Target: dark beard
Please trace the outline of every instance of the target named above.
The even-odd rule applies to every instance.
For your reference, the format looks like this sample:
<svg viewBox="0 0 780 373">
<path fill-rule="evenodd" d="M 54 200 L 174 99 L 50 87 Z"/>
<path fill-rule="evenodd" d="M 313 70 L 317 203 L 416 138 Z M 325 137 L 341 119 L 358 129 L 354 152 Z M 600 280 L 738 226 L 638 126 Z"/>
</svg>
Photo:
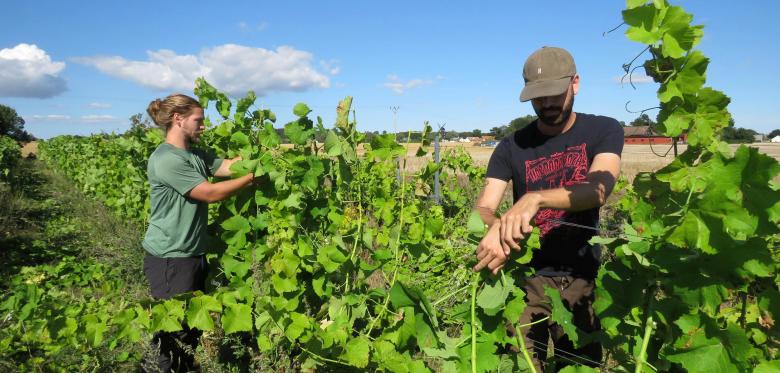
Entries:
<svg viewBox="0 0 780 373">
<path fill-rule="evenodd" d="M 572 113 L 574 98 L 573 95 L 568 105 L 564 108 L 557 106 L 546 107 L 539 110 L 534 109 L 541 122 L 549 126 L 556 127 L 563 125 L 567 122 Z"/>
</svg>

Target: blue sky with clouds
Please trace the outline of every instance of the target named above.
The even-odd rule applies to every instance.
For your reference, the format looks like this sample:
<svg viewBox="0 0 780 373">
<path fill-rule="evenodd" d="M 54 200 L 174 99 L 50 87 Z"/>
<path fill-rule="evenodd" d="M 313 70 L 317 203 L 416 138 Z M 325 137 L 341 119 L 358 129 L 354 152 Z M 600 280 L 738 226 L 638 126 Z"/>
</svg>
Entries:
<svg viewBox="0 0 780 373">
<path fill-rule="evenodd" d="M 533 112 L 530 103 L 519 103 L 523 62 L 528 55 L 543 44 L 565 47 L 574 55 L 582 81 L 574 110 L 611 116 L 627 122 L 638 116 L 624 109 L 639 110 L 657 105 L 655 83 L 620 86 L 621 66 L 644 48 L 623 37 L 624 27 L 606 36 L 601 34 L 621 23 L 622 1 L 482 1 L 429 1 L 261 2 L 65 1 L 7 1 L 3 5 L 3 21 L 0 25 L 0 104 L 12 106 L 27 121 L 26 128 L 38 137 L 127 130 L 130 115 L 144 111 L 151 100 L 175 92 L 191 92 L 195 77 L 204 76 L 218 88 L 239 96 L 251 88 L 260 96 L 255 106 L 273 109 L 282 123 L 292 119 L 292 105 L 304 101 L 330 125 L 339 99 L 352 94 L 360 130 L 419 130 L 425 120 L 456 130 L 488 129 Z M 699 47 L 711 60 L 707 84 L 732 97 L 731 111 L 738 125 L 766 133 L 780 127 L 780 114 L 776 100 L 780 79 L 776 67 L 780 52 L 777 19 L 780 14 L 780 0 L 739 1 L 672 1 L 694 14 L 694 22 L 705 25 L 705 36 Z M 390 106 L 399 106 L 395 127 Z"/>
</svg>

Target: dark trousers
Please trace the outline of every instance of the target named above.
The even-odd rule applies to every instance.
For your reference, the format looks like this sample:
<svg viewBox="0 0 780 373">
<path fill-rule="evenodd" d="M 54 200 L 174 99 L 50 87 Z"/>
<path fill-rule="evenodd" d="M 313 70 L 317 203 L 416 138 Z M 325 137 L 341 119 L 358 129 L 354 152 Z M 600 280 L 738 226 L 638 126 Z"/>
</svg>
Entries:
<svg viewBox="0 0 780 373">
<path fill-rule="evenodd" d="M 176 258 L 160 258 L 152 255 L 147 252 L 144 261 L 144 272 L 150 285 L 152 296 L 156 299 L 168 299 L 179 294 L 198 290 L 205 291 L 207 268 L 204 256 Z M 187 372 L 194 369 L 194 355 L 186 350 L 194 351 L 197 346 L 201 332 L 183 325 L 184 329 L 176 332 L 159 332 L 154 335 L 152 342 L 153 349 L 160 351 L 155 361 L 144 361 L 143 370 L 150 372 Z"/>
<path fill-rule="evenodd" d="M 572 322 L 578 329 L 587 333 L 591 333 L 600 329 L 599 321 L 592 308 L 595 286 L 594 281 L 570 276 L 535 276 L 526 279 L 525 288 L 527 305 L 521 317 L 519 325 L 525 325 L 551 315 L 550 299 L 544 293 L 544 286 L 550 287 L 557 290 L 561 295 L 561 299 L 573 315 Z M 527 327 L 521 327 L 522 334 L 525 338 L 525 343 L 538 372 L 543 371 L 542 362 L 547 355 L 548 336 L 552 339 L 557 370 L 568 365 L 580 364 L 596 367 L 601 362 L 602 354 L 601 345 L 597 343 L 592 343 L 575 350 L 572 342 L 564 333 L 563 328 L 549 320 Z M 515 331 L 512 326 L 511 331 L 514 336 Z"/>
</svg>

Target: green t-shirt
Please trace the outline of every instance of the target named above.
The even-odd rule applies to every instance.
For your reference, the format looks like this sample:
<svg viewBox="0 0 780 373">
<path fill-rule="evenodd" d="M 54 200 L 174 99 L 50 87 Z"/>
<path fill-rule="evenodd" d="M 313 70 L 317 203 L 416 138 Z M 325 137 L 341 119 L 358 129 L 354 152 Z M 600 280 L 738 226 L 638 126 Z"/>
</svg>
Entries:
<svg viewBox="0 0 780 373">
<path fill-rule="evenodd" d="M 207 241 L 208 204 L 188 197 L 190 191 L 216 172 L 223 160 L 213 155 L 198 149 L 185 150 L 163 142 L 152 154 L 149 159 L 147 169 L 148 178 L 151 189 L 151 212 L 148 229 L 143 241 L 143 247 L 154 256 L 167 258 L 176 257 L 190 257 L 204 254 Z"/>
</svg>

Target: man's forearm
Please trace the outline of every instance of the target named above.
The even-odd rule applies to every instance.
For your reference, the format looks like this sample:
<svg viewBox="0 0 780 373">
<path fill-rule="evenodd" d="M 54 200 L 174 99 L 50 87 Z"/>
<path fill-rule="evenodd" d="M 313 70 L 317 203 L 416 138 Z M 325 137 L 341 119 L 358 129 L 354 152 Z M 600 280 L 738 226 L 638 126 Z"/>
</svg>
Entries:
<svg viewBox="0 0 780 373">
<path fill-rule="evenodd" d="M 212 194 L 210 199 L 214 202 L 221 201 L 228 198 L 252 182 L 253 178 L 253 174 L 248 174 L 238 178 L 218 182 L 213 184 Z"/>
<path fill-rule="evenodd" d="M 476 211 L 478 212 L 484 224 L 491 226 L 496 222 L 500 222 L 500 219 L 496 215 L 495 210 L 487 207 L 479 206 L 475 206 Z"/>
<path fill-rule="evenodd" d="M 582 183 L 570 186 L 546 190 L 530 192 L 538 199 L 539 207 L 572 211 L 582 211 L 603 205 L 612 189 L 610 184 L 609 186 L 595 181 L 589 181 Z"/>
</svg>

